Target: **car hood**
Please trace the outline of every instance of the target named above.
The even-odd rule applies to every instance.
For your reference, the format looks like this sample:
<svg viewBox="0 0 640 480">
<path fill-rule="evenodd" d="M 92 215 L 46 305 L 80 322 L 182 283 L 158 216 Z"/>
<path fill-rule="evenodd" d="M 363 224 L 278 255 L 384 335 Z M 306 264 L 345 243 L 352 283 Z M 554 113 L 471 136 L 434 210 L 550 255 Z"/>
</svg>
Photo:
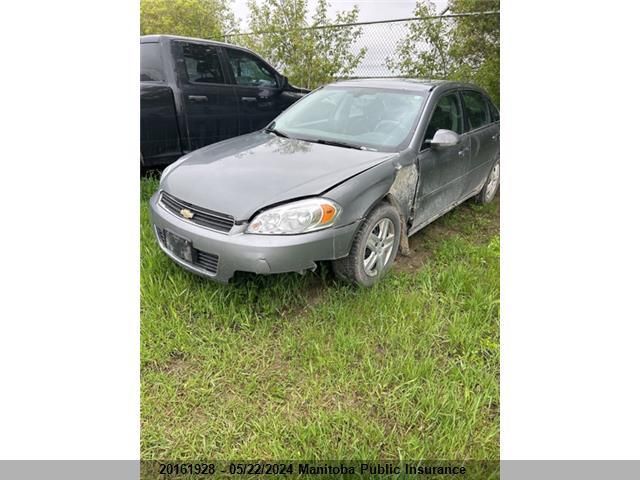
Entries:
<svg viewBox="0 0 640 480">
<path fill-rule="evenodd" d="M 238 137 L 197 150 L 177 161 L 162 182 L 161 188 L 174 196 L 191 204 L 233 216 L 238 221 L 248 220 L 256 211 L 268 206 L 292 199 L 321 194 L 337 184 L 390 158 L 393 154 L 382 152 L 366 151 L 319 144 L 281 137 L 261 131 Z"/>
</svg>

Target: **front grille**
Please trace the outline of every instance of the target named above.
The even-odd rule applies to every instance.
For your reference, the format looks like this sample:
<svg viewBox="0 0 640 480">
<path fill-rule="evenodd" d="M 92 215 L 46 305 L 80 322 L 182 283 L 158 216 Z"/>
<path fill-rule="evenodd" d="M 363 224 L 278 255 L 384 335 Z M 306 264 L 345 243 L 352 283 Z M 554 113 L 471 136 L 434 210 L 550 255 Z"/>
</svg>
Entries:
<svg viewBox="0 0 640 480">
<path fill-rule="evenodd" d="M 213 274 L 217 274 L 218 263 L 219 259 L 218 255 L 207 253 L 197 249 L 193 247 L 193 254 L 194 264 L 204 269 Z M 165 230 L 159 227 L 155 227 L 159 239 L 162 245 L 166 248 L 166 235 Z"/>
<path fill-rule="evenodd" d="M 228 215 L 208 210 L 191 204 L 181 200 L 165 192 L 161 193 L 160 201 L 165 208 L 181 218 L 185 219 L 180 212 L 184 209 L 190 210 L 193 216 L 189 221 L 204 227 L 225 233 L 230 231 L 234 224 L 234 218 Z"/>
</svg>

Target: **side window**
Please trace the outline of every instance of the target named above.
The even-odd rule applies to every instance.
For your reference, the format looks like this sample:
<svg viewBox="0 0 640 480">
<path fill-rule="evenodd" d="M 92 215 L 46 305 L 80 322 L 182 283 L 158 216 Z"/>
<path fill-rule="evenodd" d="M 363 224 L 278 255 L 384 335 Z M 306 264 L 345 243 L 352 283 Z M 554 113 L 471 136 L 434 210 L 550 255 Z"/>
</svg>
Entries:
<svg viewBox="0 0 640 480">
<path fill-rule="evenodd" d="M 482 94 L 474 91 L 463 91 L 462 95 L 464 106 L 470 129 L 471 130 L 478 128 L 491 122 L 488 106 Z"/>
<path fill-rule="evenodd" d="M 429 124 L 426 130 L 423 142 L 432 140 L 437 130 L 442 129 L 451 130 L 459 134 L 463 133 L 462 113 L 457 94 L 444 95 L 438 102 L 431 117 Z"/>
<path fill-rule="evenodd" d="M 190 82 L 219 84 L 225 83 L 217 48 L 213 46 L 194 44 L 184 44 L 183 49 L 183 54 L 187 75 Z"/>
<path fill-rule="evenodd" d="M 276 79 L 272 72 L 257 58 L 245 52 L 233 49 L 227 49 L 232 72 L 238 85 L 247 86 L 272 87 L 276 87 L 277 83 Z"/>
<path fill-rule="evenodd" d="M 491 118 L 493 122 L 496 122 L 500 120 L 499 111 L 491 101 L 487 99 L 487 103 L 489 104 L 489 108 L 491 112 Z"/>
<path fill-rule="evenodd" d="M 158 43 L 144 43 L 140 45 L 140 81 L 165 81 L 162 59 L 162 52 Z"/>
</svg>

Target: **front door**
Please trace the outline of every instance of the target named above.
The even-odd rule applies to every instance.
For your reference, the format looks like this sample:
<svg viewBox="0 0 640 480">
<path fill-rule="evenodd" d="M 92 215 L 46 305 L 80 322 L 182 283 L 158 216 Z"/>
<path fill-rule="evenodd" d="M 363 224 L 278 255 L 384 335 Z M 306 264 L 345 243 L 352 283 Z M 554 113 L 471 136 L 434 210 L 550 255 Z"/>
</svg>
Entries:
<svg viewBox="0 0 640 480">
<path fill-rule="evenodd" d="M 213 143 L 238 135 L 238 105 L 233 86 L 224 75 L 221 59 L 221 51 L 220 47 L 213 45 L 184 42 L 175 42 L 178 50 L 175 57 L 181 59 L 177 73 L 181 83 L 182 104 L 186 120 L 189 150 L 194 150 Z"/>
<path fill-rule="evenodd" d="M 256 56 L 246 51 L 232 48 L 225 48 L 228 57 L 231 74 L 235 83 L 235 88 L 239 103 L 239 135 L 262 129 L 284 110 L 288 107 L 291 102 L 287 96 L 282 95 L 282 90 L 278 84 L 276 72 Z"/>
<path fill-rule="evenodd" d="M 463 193 L 465 174 L 468 167 L 469 137 L 463 134 L 463 118 L 460 100 L 457 92 L 451 92 L 443 95 L 437 102 L 425 132 L 422 147 L 418 157 L 420 179 L 416 199 L 416 206 L 414 216 L 414 224 L 416 229 L 431 221 L 447 210 L 460 199 Z M 461 141 L 458 145 L 447 147 L 431 147 L 430 141 L 438 129 L 451 130 L 461 135 Z"/>
</svg>

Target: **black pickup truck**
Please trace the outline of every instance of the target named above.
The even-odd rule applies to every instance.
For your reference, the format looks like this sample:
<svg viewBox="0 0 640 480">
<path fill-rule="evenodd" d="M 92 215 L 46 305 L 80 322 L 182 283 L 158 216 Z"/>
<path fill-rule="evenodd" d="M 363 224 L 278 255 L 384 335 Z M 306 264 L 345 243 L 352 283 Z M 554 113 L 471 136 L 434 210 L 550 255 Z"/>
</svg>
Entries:
<svg viewBox="0 0 640 480">
<path fill-rule="evenodd" d="M 291 86 L 286 78 L 256 54 L 247 49 L 219 42 L 163 35 L 142 36 L 140 42 L 141 66 L 140 103 L 141 125 L 140 154 L 141 167 L 153 167 L 167 165 L 186 153 L 209 144 L 263 128 L 282 111 L 306 94 L 308 90 Z"/>
</svg>

